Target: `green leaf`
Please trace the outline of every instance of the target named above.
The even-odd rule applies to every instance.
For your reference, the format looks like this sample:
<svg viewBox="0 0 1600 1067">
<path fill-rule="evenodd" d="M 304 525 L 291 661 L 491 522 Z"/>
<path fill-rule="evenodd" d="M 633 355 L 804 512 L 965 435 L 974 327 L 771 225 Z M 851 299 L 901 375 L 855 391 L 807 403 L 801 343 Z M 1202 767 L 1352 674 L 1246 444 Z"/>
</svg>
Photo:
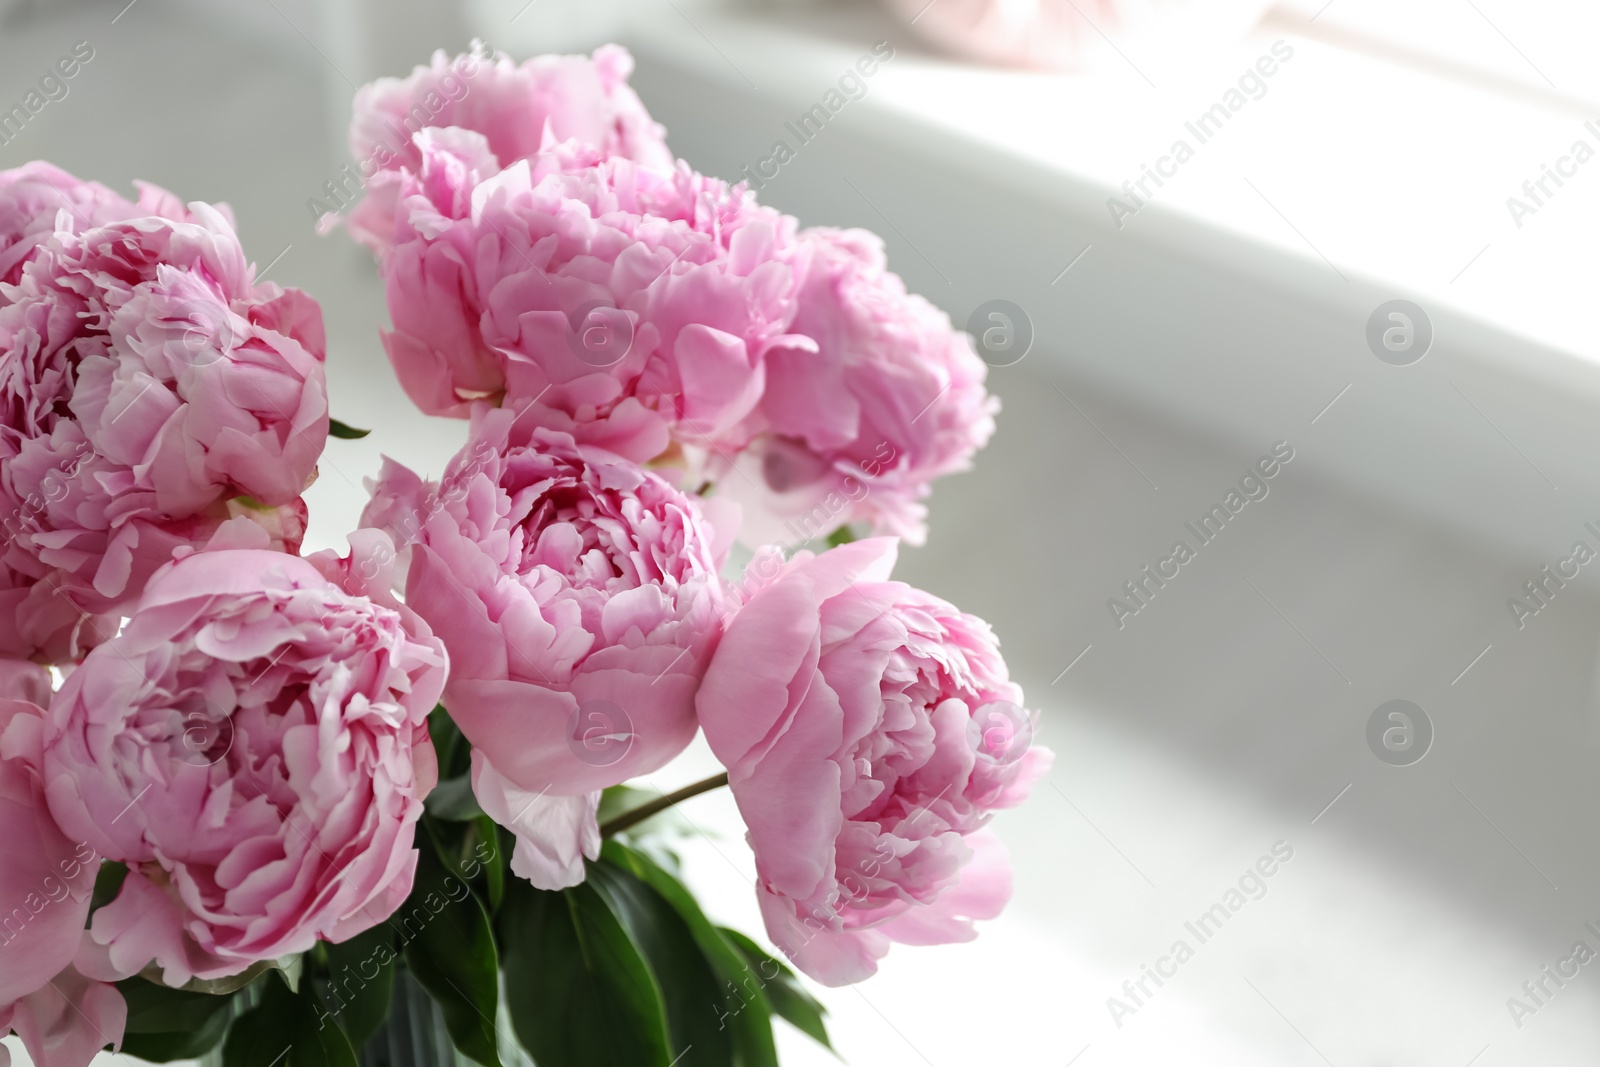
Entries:
<svg viewBox="0 0 1600 1067">
<path fill-rule="evenodd" d="M 341 944 L 323 944 L 325 973 L 313 983 L 327 1010 L 332 1012 L 354 1048 L 360 1049 L 380 1027 L 389 1014 L 394 987 L 397 956 L 394 929 L 385 922 Z"/>
<path fill-rule="evenodd" d="M 189 1032 L 151 1033 L 125 1033 L 120 1051 L 124 1054 L 153 1063 L 166 1063 L 175 1061 L 199 1059 L 216 1048 L 228 1031 L 231 1013 L 224 1012 L 209 1019 L 206 1028 Z"/>
<path fill-rule="evenodd" d="M 497 911 L 503 901 L 506 878 L 507 858 L 499 846 L 499 837 L 496 824 L 485 814 L 474 821 L 475 835 L 472 858 L 481 865 L 491 911 Z"/>
<path fill-rule="evenodd" d="M 120 891 L 128 873 L 126 865 L 116 861 L 105 861 L 97 873 L 91 904 L 91 911 L 99 909 L 114 900 Z"/>
<path fill-rule="evenodd" d="M 733 1062 L 733 1043 L 725 1022 L 727 1018 L 719 979 L 683 918 L 660 894 L 622 867 L 602 863 L 589 865 L 588 882 L 606 902 L 644 956 L 662 992 L 667 1014 L 670 1047 L 682 1067 L 729 1067 Z"/>
<path fill-rule="evenodd" d="M 854 542 L 857 538 L 850 525 L 846 524 L 833 531 L 825 542 L 831 547 L 836 547 Z"/>
<path fill-rule="evenodd" d="M 486 1067 L 500 1067 L 494 1019 L 498 1007 L 499 961 L 489 917 L 465 879 L 447 869 L 426 822 L 417 832 L 420 857 L 412 895 L 389 923 L 399 924 L 407 967 L 442 1010 L 448 1030 L 457 1049 Z"/>
<path fill-rule="evenodd" d="M 258 961 L 237 974 L 213 979 L 192 978 L 180 988 L 184 991 L 216 996 L 226 996 L 242 990 L 270 971 L 277 970 L 292 992 L 298 992 L 302 969 L 303 956 L 297 954 L 281 958 Z M 162 969 L 153 962 L 140 972 L 141 976 L 152 982 L 161 982 Z"/>
<path fill-rule="evenodd" d="M 774 1012 L 832 1051 L 824 1020 L 826 1010 L 805 988 L 791 969 L 765 952 L 744 934 L 722 927 L 720 932 L 735 945 L 757 973 L 766 981 L 765 990 Z"/>
<path fill-rule="evenodd" d="M 602 793 L 598 811 L 598 823 L 605 824 L 618 816 L 642 806 L 658 796 L 648 791 L 625 785 L 617 785 L 605 789 Z"/>
<path fill-rule="evenodd" d="M 510 850 L 515 848 L 513 835 L 503 843 L 500 829 L 488 816 L 480 812 L 472 818 L 456 820 L 444 817 L 430 810 L 422 821 L 448 873 L 472 885 L 481 902 L 486 900 L 491 917 L 498 908 L 504 891 L 506 860 Z"/>
<path fill-rule="evenodd" d="M 594 888 L 586 884 L 560 892 L 539 891 L 521 879 L 511 879 L 500 915 L 508 1008 L 518 1038 L 541 1067 L 671 1067 L 665 1007 L 660 989 L 637 946 Z"/>
<path fill-rule="evenodd" d="M 136 976 L 116 983 L 129 1012 L 121 1051 L 152 1062 L 198 1058 L 221 1042 L 232 1019 L 232 997 L 180 991 Z"/>
<path fill-rule="evenodd" d="M 264 979 L 262 998 L 257 1006 L 235 1020 L 224 1044 L 223 1067 L 358 1067 L 356 1056 L 345 1034 L 321 1005 L 308 981 L 297 995 L 289 989 L 280 972 L 274 971 Z"/>
<path fill-rule="evenodd" d="M 428 719 L 430 739 L 435 749 L 441 781 L 462 777 L 470 772 L 471 746 L 441 703 L 430 714 Z"/>
<path fill-rule="evenodd" d="M 743 1067 L 777 1067 L 777 1055 L 770 1022 L 772 1010 L 759 976 L 753 971 L 745 956 L 709 921 L 690 892 L 679 880 L 639 851 L 612 840 L 604 843 L 602 860 L 628 870 L 656 891 L 681 916 L 719 981 L 719 1025 L 729 1028 L 735 1052 L 735 1063 Z"/>
<path fill-rule="evenodd" d="M 470 775 L 463 775 L 441 780 L 425 799 L 427 813 L 438 819 L 457 822 L 470 822 L 485 815 L 472 790 Z"/>
<path fill-rule="evenodd" d="M 354 428 L 336 419 L 330 419 L 329 436 L 340 439 L 354 440 L 363 438 L 369 435 L 371 430 Z"/>
</svg>

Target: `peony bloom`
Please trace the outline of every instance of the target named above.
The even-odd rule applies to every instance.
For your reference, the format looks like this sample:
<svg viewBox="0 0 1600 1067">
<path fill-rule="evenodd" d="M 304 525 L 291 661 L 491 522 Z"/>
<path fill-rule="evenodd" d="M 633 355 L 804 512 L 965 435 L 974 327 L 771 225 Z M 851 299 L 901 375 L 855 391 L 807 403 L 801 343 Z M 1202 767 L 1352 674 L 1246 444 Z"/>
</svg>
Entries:
<svg viewBox="0 0 1600 1067">
<path fill-rule="evenodd" d="M 420 167 L 405 176 L 393 247 L 384 264 L 393 330 L 383 340 L 407 394 L 427 413 L 464 415 L 478 398 L 534 410 L 541 424 L 641 463 L 653 459 L 674 443 L 697 444 L 717 439 L 752 412 L 765 386 L 763 356 L 779 340 L 804 349 L 805 338 L 784 338 L 804 271 L 805 250 L 794 241 L 795 221 L 756 204 L 749 192 L 680 168 L 662 173 L 567 141 L 501 172 L 483 137 L 452 129 L 419 134 Z"/>
<path fill-rule="evenodd" d="M 751 565 L 756 583 L 770 575 L 731 619 L 698 695 L 698 712 L 707 740 L 728 773 L 756 857 L 759 899 L 769 936 L 800 968 L 827 985 L 841 985 L 869 977 L 892 942 L 931 944 L 972 939 L 972 920 L 995 917 L 1010 897 L 1009 869 L 999 845 L 982 830 L 992 810 L 1018 804 L 1050 764 L 1050 752 L 1029 746 L 1033 727 L 986 623 L 889 577 L 896 553 L 894 541 L 875 538 L 783 563 L 776 553 L 761 554 Z"/>
<path fill-rule="evenodd" d="M 134 203 L 99 183 L 81 180 L 47 162 L 34 161 L 0 173 L 0 283 L 16 285 L 38 248 L 58 233 L 76 234 L 115 222 L 125 222 L 141 216 L 160 216 L 176 222 L 195 222 L 195 217 L 181 200 L 168 191 L 146 182 L 135 183 L 140 193 Z M 215 205 L 215 209 L 232 223 L 231 215 L 225 205 Z M 0 289 L 0 304 L 7 299 Z"/>
<path fill-rule="evenodd" d="M 800 237 L 814 254 L 789 333 L 805 343 L 776 342 L 765 356 L 766 387 L 756 413 L 717 456 L 727 460 L 749 440 L 749 447 L 736 460 L 742 471 L 720 479 L 719 487 L 746 506 L 748 543 L 802 543 L 854 522 L 918 545 L 926 539 L 926 499 L 936 478 L 970 468 L 972 455 L 991 437 L 999 402 L 984 389 L 986 368 L 967 335 L 953 329 L 947 316 L 919 296 L 908 294 L 900 277 L 887 271 L 881 239 L 864 230 L 805 230 Z"/>
<path fill-rule="evenodd" d="M 382 78 L 357 91 L 349 143 L 369 195 L 350 215 L 351 235 L 372 249 L 383 250 L 392 238 L 402 170 L 419 171 L 423 156 L 414 138 L 422 129 L 455 127 L 476 132 L 485 139 L 497 170 L 536 155 L 548 140 L 576 140 L 607 156 L 619 156 L 659 170 L 672 171 L 675 162 L 665 143 L 665 130 L 652 119 L 627 81 L 633 70 L 632 56 L 618 45 L 605 45 L 591 57 L 544 55 L 517 65 L 502 52 L 486 58 L 480 48 L 452 59 L 439 50 L 428 67 L 418 66 L 408 79 Z"/>
<path fill-rule="evenodd" d="M 1147 57 L 1172 59 L 1209 54 L 1218 46 L 1234 46 L 1260 23 L 1273 0 L 988 0 L 950 0 L 934 5 L 922 0 L 889 0 L 889 6 L 913 33 L 952 55 L 1003 65 L 1047 69 L 1079 69 L 1130 63 L 1129 54 L 1142 65 Z"/>
<path fill-rule="evenodd" d="M 88 1067 L 103 1048 L 120 1047 L 129 1011 L 119 990 L 108 982 L 89 978 L 75 966 L 69 966 L 32 994 L 22 997 L 10 1006 L 0 1005 L 0 1036 L 8 1030 L 19 1036 L 35 1067 Z M 7 1055 L 0 1045 L 0 1057 Z"/>
<path fill-rule="evenodd" d="M 25 264 L 31 260 L 36 249 L 62 228 L 75 232 L 148 213 L 99 183 L 82 181 L 48 163 L 36 161 L 0 173 L 0 283 L 14 285 L 20 280 Z M 0 291 L 0 303 L 7 299 Z"/>
<path fill-rule="evenodd" d="M 90 844 L 74 841 L 56 825 L 48 809 L 40 773 L 40 745 L 44 714 L 38 706 L 50 700 L 50 676 L 36 664 L 11 662 L 0 673 L 0 842 L 4 842 L 4 862 L 0 864 L 0 1035 L 17 1032 L 37 1067 L 86 1067 L 100 1049 L 120 1043 L 127 1011 L 121 996 L 113 987 L 89 980 L 75 970 L 100 859 Z"/>
<path fill-rule="evenodd" d="M 53 700 L 44 735 L 44 770 L 50 809 L 68 833 L 130 868 L 119 897 L 95 913 L 91 934 L 118 975 L 134 974 L 154 960 L 168 985 L 237 974 L 254 963 L 308 950 L 319 938 L 339 942 L 385 919 L 408 895 L 415 867 L 414 828 L 438 773 L 425 722 L 443 687 L 447 659 L 440 644 L 411 613 L 346 592 L 305 560 L 270 550 L 219 550 L 194 553 L 171 564 L 153 577 L 122 633 L 88 655 Z"/>
<path fill-rule="evenodd" d="M 694 696 L 720 629 L 724 603 L 713 536 L 694 501 L 644 469 L 503 409 L 483 409 L 475 420 L 470 438 L 435 488 L 390 462 L 363 523 L 382 515 L 399 543 L 412 542 L 405 601 L 442 636 L 452 659 L 444 703 L 475 749 L 474 785 L 484 809 L 520 836 L 512 868 L 545 889 L 573 885 L 583 879 L 582 857 L 599 853 L 596 807 L 601 789 L 662 766 L 685 748 L 695 734 Z"/>
<path fill-rule="evenodd" d="M 183 209 L 167 195 L 147 188 L 144 199 L 174 217 L 148 215 L 92 228 L 62 228 L 36 247 L 16 286 L 0 286 L 0 519 L 7 544 L 0 558 L 0 647 L 11 654 L 70 659 L 91 643 L 92 616 L 119 614 L 134 601 L 149 575 L 180 547 L 201 541 L 232 515 L 255 517 L 293 551 L 305 524 L 300 494 L 314 473 L 328 427 L 320 307 L 302 292 L 256 283 L 228 218 L 203 203 Z"/>
<path fill-rule="evenodd" d="M 101 642 L 115 630 L 115 620 L 109 617 L 89 618 L 63 595 L 57 594 L 60 584 L 38 583 L 28 574 L 14 570 L 0 560 L 0 658 L 28 661 L 36 657 L 48 662 L 62 662 L 76 659 L 86 650 Z"/>
<path fill-rule="evenodd" d="M 1099 43 L 1101 29 L 1121 36 L 1126 8 L 1149 6 L 1147 0 L 1080 0 L 1082 6 L 1070 0 L 950 0 L 935 11 L 924 8 L 915 0 L 889 0 L 889 5 L 922 38 L 952 54 L 1002 65 L 1048 69 L 1068 69 L 1079 66 L 1085 45 Z"/>
</svg>

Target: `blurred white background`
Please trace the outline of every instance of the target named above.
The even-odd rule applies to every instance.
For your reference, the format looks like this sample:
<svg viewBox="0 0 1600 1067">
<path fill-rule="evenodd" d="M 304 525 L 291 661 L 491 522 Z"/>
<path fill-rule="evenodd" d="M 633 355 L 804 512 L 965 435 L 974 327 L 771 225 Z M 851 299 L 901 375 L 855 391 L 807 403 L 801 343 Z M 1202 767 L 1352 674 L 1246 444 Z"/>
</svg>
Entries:
<svg viewBox="0 0 1600 1067">
<path fill-rule="evenodd" d="M 896 59 L 759 195 L 810 224 L 866 225 L 887 237 L 892 266 L 960 322 L 992 298 L 1018 304 L 1034 334 L 1027 357 L 989 375 L 1005 406 L 998 435 L 973 472 L 938 487 L 927 547 L 903 552 L 900 574 L 991 620 L 1058 756 L 1052 779 L 996 824 L 1016 860 L 1016 902 L 971 945 L 895 951 L 861 988 L 822 992 L 841 1057 L 855 1065 L 1496 1067 L 1594 1064 L 1600 1057 L 1600 976 L 1587 966 L 1520 1019 L 1507 1003 L 1600 926 L 1594 697 L 1600 578 L 1585 569 L 1520 629 L 1506 602 L 1600 523 L 1600 335 L 1595 312 L 1600 162 L 1579 166 L 1519 221 L 1506 205 L 1582 140 L 1600 149 L 1600 75 L 1592 57 L 1600 8 L 1561 0 L 1304 0 L 1261 11 L 1221 38 L 1156 41 L 1107 32 L 1082 70 L 1061 75 L 972 65 L 935 52 L 875 3 L 720 5 L 679 0 L 134 0 L 0 0 L 0 105 L 18 99 L 56 57 L 86 39 L 96 55 L 70 89 L 0 150 L 0 168 L 40 157 L 119 188 L 144 177 L 193 199 L 229 201 L 256 263 L 321 299 L 330 325 L 329 382 L 335 416 L 374 434 L 331 445 L 311 497 L 313 548 L 343 545 L 382 453 L 436 474 L 465 434 L 461 424 L 417 416 L 390 374 L 376 335 L 386 313 L 372 264 L 341 235 L 317 237 L 306 204 L 336 172 L 353 86 L 482 37 L 519 57 L 622 40 L 637 54 L 635 85 L 681 155 L 702 170 L 735 179 L 876 40 L 892 41 Z M 1106 605 L 1280 440 L 1296 457 L 1193 563 L 1120 629 Z M 757 930 L 750 861 L 725 794 L 687 804 L 689 875 L 720 920 Z M 1294 857 L 1131 1017 L 1107 1008 L 1252 866 L 1282 840 Z M 1121 226 L 1106 201 L 1134 182 L 1281 40 L 1293 56 Z M 1391 698 L 1420 705 L 1436 732 L 1427 758 L 1407 767 L 1380 762 L 1365 740 L 1369 716 Z M 1379 361 L 1365 338 L 1373 310 L 1397 297 L 1418 303 L 1433 326 L 1431 349 L 1407 367 Z M 783 1047 L 790 1067 L 836 1062 L 791 1030 Z M 700 776 L 700 750 L 656 779 L 673 787 Z"/>
</svg>

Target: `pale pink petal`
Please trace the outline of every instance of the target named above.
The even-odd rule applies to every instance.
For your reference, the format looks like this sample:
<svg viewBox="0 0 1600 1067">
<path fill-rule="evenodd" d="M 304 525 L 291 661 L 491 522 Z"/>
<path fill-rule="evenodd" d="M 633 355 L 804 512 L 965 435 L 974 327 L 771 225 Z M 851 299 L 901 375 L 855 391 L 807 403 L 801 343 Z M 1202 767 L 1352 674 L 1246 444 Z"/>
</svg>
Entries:
<svg viewBox="0 0 1600 1067">
<path fill-rule="evenodd" d="M 513 872 L 543 890 L 558 890 L 580 884 L 585 878 L 584 859 L 598 859 L 601 843 L 597 816 L 600 793 L 572 796 L 556 796 L 521 789 L 499 773 L 480 750 L 473 751 L 473 790 L 488 816 L 517 836 L 511 866 Z"/>
<path fill-rule="evenodd" d="M 11 1025 L 21 1039 L 36 1067 L 87 1067 L 97 1054 L 106 1047 L 120 1047 L 127 1016 L 127 1007 L 120 992 L 113 986 L 85 978 L 69 966 L 40 990 L 16 1002 Z"/>
</svg>

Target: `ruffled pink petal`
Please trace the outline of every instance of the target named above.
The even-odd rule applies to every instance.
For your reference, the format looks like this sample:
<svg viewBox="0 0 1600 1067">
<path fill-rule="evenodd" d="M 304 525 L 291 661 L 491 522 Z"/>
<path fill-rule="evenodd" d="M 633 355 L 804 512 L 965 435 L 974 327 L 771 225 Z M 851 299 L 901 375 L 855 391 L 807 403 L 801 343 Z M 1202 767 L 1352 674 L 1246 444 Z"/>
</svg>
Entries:
<svg viewBox="0 0 1600 1067">
<path fill-rule="evenodd" d="M 909 910 L 878 927 L 879 931 L 895 942 L 913 945 L 935 945 L 973 940 L 978 935 L 973 921 L 998 918 L 1012 896 L 1012 876 L 1008 853 L 996 835 L 987 829 L 967 835 L 965 840 L 973 851 L 973 859 L 963 869 L 958 883 L 942 892 L 934 904 Z"/>
<path fill-rule="evenodd" d="M 127 1007 L 121 993 L 113 986 L 86 978 L 69 966 L 38 991 L 16 1002 L 10 1024 L 21 1039 L 36 1067 L 87 1067 L 102 1049 L 120 1047 L 127 1018 Z"/>
<path fill-rule="evenodd" d="M 572 796 L 555 796 L 521 789 L 496 770 L 481 750 L 473 750 L 472 779 L 474 792 L 488 816 L 517 835 L 511 871 L 543 890 L 559 890 L 580 884 L 585 878 L 584 859 L 598 859 L 601 841 L 597 817 L 600 793 Z"/>
</svg>

